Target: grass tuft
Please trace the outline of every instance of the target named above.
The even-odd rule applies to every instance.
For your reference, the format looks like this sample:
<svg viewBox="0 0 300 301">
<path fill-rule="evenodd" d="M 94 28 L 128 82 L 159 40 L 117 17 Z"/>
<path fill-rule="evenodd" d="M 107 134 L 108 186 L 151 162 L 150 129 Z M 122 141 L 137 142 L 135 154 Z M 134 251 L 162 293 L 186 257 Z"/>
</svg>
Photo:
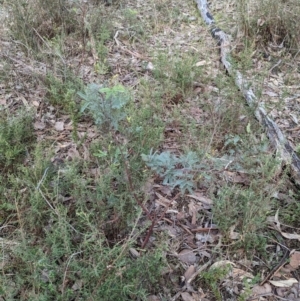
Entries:
<svg viewBox="0 0 300 301">
<path fill-rule="evenodd" d="M 270 0 L 264 1 L 249 1 L 243 0 L 241 1 L 237 1 L 237 6 L 239 11 L 240 23 L 244 32 L 246 37 L 249 37 L 258 41 L 265 46 L 271 45 L 271 47 L 280 47 L 285 46 L 291 53 L 296 53 L 300 45 L 300 39 L 296 32 L 299 32 L 300 28 L 299 22 L 297 22 L 297 17 L 300 12 L 300 6 L 299 1 L 295 0 L 279 1 L 274 1 Z"/>
<path fill-rule="evenodd" d="M 9 112 L 1 111 L 0 132 L 0 166 L 3 171 L 12 168 L 23 160 L 28 152 L 30 147 L 30 143 L 34 142 L 35 138 L 35 135 L 33 131 L 33 114 L 30 112 L 24 111 L 26 112 L 17 111 L 14 116 L 10 116 Z"/>
</svg>

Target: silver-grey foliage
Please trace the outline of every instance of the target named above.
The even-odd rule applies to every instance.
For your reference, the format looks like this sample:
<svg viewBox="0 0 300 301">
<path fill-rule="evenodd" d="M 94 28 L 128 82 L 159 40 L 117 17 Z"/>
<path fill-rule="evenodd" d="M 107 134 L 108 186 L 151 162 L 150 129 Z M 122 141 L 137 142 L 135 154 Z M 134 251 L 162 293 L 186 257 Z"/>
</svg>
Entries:
<svg viewBox="0 0 300 301">
<path fill-rule="evenodd" d="M 180 155 L 179 157 L 167 151 L 159 154 L 151 151 L 149 155 L 142 154 L 142 158 L 145 162 L 148 167 L 160 176 L 163 180 L 163 185 L 167 185 L 174 189 L 177 185 L 179 188 L 183 194 L 187 189 L 191 193 L 195 186 L 194 178 L 196 169 L 200 170 L 199 169 L 199 159 L 195 152 L 189 152 L 185 154 Z"/>
<path fill-rule="evenodd" d="M 117 85 L 110 88 L 97 84 L 93 83 L 87 86 L 83 92 L 78 92 L 78 94 L 83 100 L 81 109 L 81 113 L 87 110 L 93 117 L 95 121 L 96 125 L 102 126 L 106 125 L 115 130 L 118 130 L 119 122 L 126 118 L 126 114 L 124 111 L 124 107 L 130 99 L 130 92 L 121 85 Z"/>
</svg>

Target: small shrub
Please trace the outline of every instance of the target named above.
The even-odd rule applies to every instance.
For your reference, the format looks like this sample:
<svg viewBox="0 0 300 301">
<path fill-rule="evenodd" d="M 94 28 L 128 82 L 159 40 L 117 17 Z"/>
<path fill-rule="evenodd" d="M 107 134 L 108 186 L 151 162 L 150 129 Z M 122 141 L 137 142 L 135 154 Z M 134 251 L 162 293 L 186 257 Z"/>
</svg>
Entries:
<svg viewBox="0 0 300 301">
<path fill-rule="evenodd" d="M 189 92 L 193 86 L 194 81 L 201 72 L 201 68 L 194 68 L 197 61 L 196 57 L 188 57 L 184 54 L 180 55 L 176 54 L 171 57 L 165 54 L 161 53 L 157 55 L 157 56 L 154 66 L 158 66 L 153 70 L 154 77 L 159 80 L 159 82 L 165 86 L 171 86 L 172 90 L 176 90 L 185 93 Z"/>
<path fill-rule="evenodd" d="M 70 74 L 66 75 L 63 79 L 57 77 L 52 74 L 49 74 L 46 79 L 46 84 L 48 92 L 47 96 L 50 102 L 54 106 L 58 106 L 65 111 L 65 113 L 70 114 L 74 112 L 74 108 L 76 107 L 75 98 L 77 91 L 83 87 L 83 84 L 80 79 L 76 78 L 74 75 Z M 78 108 L 79 111 L 79 105 Z"/>
<path fill-rule="evenodd" d="M 13 116 L 9 116 L 2 113 L 0 124 L 0 166 L 4 167 L 8 167 L 13 165 L 24 156 L 34 137 L 33 130 L 33 114 L 30 112 L 20 113 L 22 112 L 18 112 Z"/>
<path fill-rule="evenodd" d="M 98 300 L 107 301 L 114 300 L 118 301 L 147 300 L 147 295 L 155 290 L 163 266 L 161 251 L 149 252 L 136 260 L 132 259 L 127 254 L 122 254 L 123 250 L 121 246 L 110 248 L 106 245 L 103 239 L 90 236 L 85 238 L 83 244 L 76 246 L 72 245 L 72 240 L 68 236 L 62 238 L 57 230 L 56 224 L 51 231 L 45 231 L 45 238 L 39 243 L 43 243 L 48 252 L 43 252 L 41 247 L 28 244 L 21 244 L 11 252 L 12 260 L 4 270 L 7 274 L 2 279 L 3 287 L 1 293 L 9 300 L 15 300 L 17 294 L 19 300 L 56 300 L 60 301 L 67 300 Z M 77 248 L 81 250 L 76 252 Z"/>
<path fill-rule="evenodd" d="M 179 158 L 169 152 L 162 152 L 161 154 L 153 153 L 152 154 L 152 150 L 149 155 L 142 154 L 142 158 L 146 163 L 148 167 L 149 167 L 161 177 L 163 178 L 163 184 L 171 186 L 174 189 L 177 185 L 183 194 L 187 189 L 190 193 L 195 188 L 195 184 L 193 180 L 195 173 L 197 169 L 197 164 L 199 164 L 199 160 L 195 153 L 190 152 L 185 155 L 181 155 Z"/>
<path fill-rule="evenodd" d="M 232 187 L 226 187 L 220 190 L 217 197 L 214 202 L 213 213 L 214 219 L 222 231 L 229 237 L 232 231 L 239 233 L 239 240 L 237 240 L 237 245 L 243 246 L 247 252 L 254 250 L 262 250 L 265 245 L 265 241 L 261 235 L 261 231 L 266 227 L 266 216 L 271 204 L 270 196 L 265 195 L 264 191 L 256 191 L 250 188 L 246 189 L 236 186 Z"/>
<path fill-rule="evenodd" d="M 300 211 L 300 204 L 298 201 L 299 196 L 297 195 L 294 196 L 295 199 L 289 203 L 283 208 L 280 208 L 279 213 L 280 215 L 279 220 L 284 224 L 295 227 L 296 228 L 300 228 L 300 223 L 299 219 Z"/>
<path fill-rule="evenodd" d="M 130 93 L 126 90 L 124 86 L 120 85 L 116 85 L 111 88 L 106 87 L 92 83 L 94 84 L 89 84 L 83 92 L 79 92 L 78 94 L 83 100 L 82 108 L 81 109 L 81 113 L 87 110 L 93 117 L 95 121 L 96 125 L 103 126 L 107 126 L 111 129 L 118 130 L 119 122 L 126 118 L 126 114 L 124 111 L 124 107 L 130 99 Z"/>
<path fill-rule="evenodd" d="M 76 99 L 76 95 L 77 91 L 83 87 L 83 84 L 80 79 L 76 78 L 73 74 L 68 74 L 62 79 L 59 78 L 51 74 L 49 74 L 46 79 L 46 85 L 48 90 L 47 97 L 50 103 L 54 106 L 58 107 L 64 113 L 69 114 L 72 121 L 73 129 L 73 139 L 76 140 L 78 139 L 77 134 L 77 124 L 79 117 L 80 105 Z"/>
<path fill-rule="evenodd" d="M 208 287 L 211 291 L 216 300 L 222 300 L 222 295 L 220 289 L 220 282 L 222 282 L 227 275 L 231 268 L 229 264 L 227 266 L 216 268 L 212 268 L 209 270 L 202 273 L 201 278 L 204 283 L 204 285 Z"/>
</svg>

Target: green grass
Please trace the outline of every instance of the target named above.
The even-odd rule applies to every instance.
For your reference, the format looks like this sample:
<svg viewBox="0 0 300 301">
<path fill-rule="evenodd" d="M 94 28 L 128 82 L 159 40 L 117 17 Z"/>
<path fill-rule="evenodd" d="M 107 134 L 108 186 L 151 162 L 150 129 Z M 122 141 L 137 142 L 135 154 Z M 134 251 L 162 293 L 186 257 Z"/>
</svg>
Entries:
<svg viewBox="0 0 300 301">
<path fill-rule="evenodd" d="M 205 286 L 206 286 L 212 291 L 214 296 L 218 301 L 222 300 L 221 287 L 220 283 L 224 280 L 226 276 L 229 272 L 231 268 L 230 265 L 225 265 L 227 266 L 216 268 L 210 269 L 209 271 L 205 271 L 201 276 L 203 282 Z"/>
<path fill-rule="evenodd" d="M 4 265 L 1 292 L 7 299 L 32 300 L 67 300 L 75 298 L 110 300 L 129 300 L 140 297 L 144 301 L 147 291 L 155 290 L 163 264 L 164 259 L 161 247 L 143 254 L 141 257 L 134 259 L 129 256 L 129 248 L 135 245 L 135 236 L 136 226 L 139 211 L 134 205 L 126 189 L 126 184 L 115 174 L 123 171 L 120 167 L 111 170 L 111 174 L 97 180 L 90 177 L 88 167 L 82 162 L 66 164 L 62 167 L 53 166 L 50 159 L 46 160 L 41 156 L 44 152 L 44 146 L 39 146 L 36 152 L 30 167 L 20 166 L 5 184 L 11 187 L 9 194 L 2 206 L 8 216 L 1 216 L 2 221 L 9 219 L 20 226 L 19 231 L 14 234 L 14 238 L 21 241 L 9 251 L 11 260 Z M 117 223 L 109 223 L 114 215 L 118 216 Z M 118 183 L 118 189 L 112 190 L 113 181 Z M 9 250 L 3 247 L 4 254 Z M 114 164 L 108 164 L 109 168 Z"/>
<path fill-rule="evenodd" d="M 1 151 L 0 156 L 0 165 L 2 170 L 5 171 L 8 169 L 14 168 L 14 164 L 20 163 L 26 157 L 26 153 L 29 152 L 31 143 L 33 143 L 35 139 L 35 135 L 33 131 L 33 112 L 22 112 L 21 110 L 17 112 L 16 111 L 15 116 L 11 117 L 9 112 L 1 111 L 0 132 L 0 147 Z"/>
<path fill-rule="evenodd" d="M 155 68 L 153 74 L 155 79 L 161 84 L 163 89 L 167 91 L 169 89 L 172 91 L 171 94 L 176 95 L 176 93 L 183 93 L 187 95 L 192 91 L 193 85 L 195 80 L 200 77 L 202 73 L 200 68 L 195 66 L 197 60 L 197 56 L 176 53 L 176 52 L 172 54 L 172 57 L 162 52 L 157 54 L 156 60 L 154 63 Z"/>
</svg>

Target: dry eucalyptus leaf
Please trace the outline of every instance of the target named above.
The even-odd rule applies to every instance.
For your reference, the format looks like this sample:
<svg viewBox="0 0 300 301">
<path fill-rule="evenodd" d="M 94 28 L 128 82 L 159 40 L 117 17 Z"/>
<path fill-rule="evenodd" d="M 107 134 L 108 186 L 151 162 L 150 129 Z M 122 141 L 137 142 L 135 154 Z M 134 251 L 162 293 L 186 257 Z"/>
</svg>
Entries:
<svg viewBox="0 0 300 301">
<path fill-rule="evenodd" d="M 191 195 L 187 195 L 187 196 L 192 198 L 198 201 L 199 201 L 204 204 L 208 205 L 212 205 L 213 203 L 214 202 L 210 199 L 206 197 L 200 193 L 195 192 L 195 193 Z"/>
<path fill-rule="evenodd" d="M 266 91 L 262 93 L 265 95 L 267 95 L 271 97 L 278 97 L 278 93 L 276 93 L 272 91 Z"/>
<path fill-rule="evenodd" d="M 44 122 L 36 121 L 34 124 L 34 129 L 37 130 L 43 130 L 46 126 Z"/>
<path fill-rule="evenodd" d="M 68 151 L 68 156 L 70 159 L 81 158 L 79 153 L 76 148 L 72 147 L 74 148 L 70 148 Z"/>
<path fill-rule="evenodd" d="M 183 301 L 196 301 L 190 293 L 186 292 L 182 292 L 181 295 L 181 297 Z"/>
<path fill-rule="evenodd" d="M 58 131 L 63 131 L 64 129 L 64 122 L 56 122 L 54 127 L 56 127 L 54 128 Z"/>
<path fill-rule="evenodd" d="M 252 279 L 254 278 L 254 274 L 253 276 L 252 274 L 241 269 L 235 268 L 233 268 L 232 272 L 230 276 L 231 276 L 236 280 L 242 281 L 242 280 L 246 278 Z"/>
<path fill-rule="evenodd" d="M 6 99 L 4 98 L 0 98 L 0 105 L 6 105 L 7 103 Z"/>
<path fill-rule="evenodd" d="M 295 251 L 290 257 L 290 263 L 289 263 L 292 267 L 296 269 L 297 268 L 299 267 L 300 263 L 300 253 L 299 251 Z"/>
<path fill-rule="evenodd" d="M 211 265 L 209 269 L 210 270 L 222 267 L 229 265 L 233 266 L 237 266 L 232 262 L 227 260 L 220 260 L 222 261 L 218 261 Z"/>
<path fill-rule="evenodd" d="M 280 232 L 283 237 L 290 239 L 295 239 L 299 241 L 300 241 L 300 236 L 299 234 L 283 232 L 281 230 L 281 225 L 278 218 L 279 212 L 279 210 L 278 209 L 274 217 L 270 217 L 267 219 L 269 223 L 273 224 L 274 229 L 275 229 Z"/>
<path fill-rule="evenodd" d="M 197 67 L 204 66 L 210 64 L 210 62 L 205 60 L 203 60 L 198 62 L 194 65 Z"/>
<path fill-rule="evenodd" d="M 289 278 L 291 279 L 283 280 L 277 280 L 279 281 L 269 280 L 269 281 L 271 284 L 277 287 L 292 287 L 293 285 L 294 284 L 299 282 L 294 278 Z"/>
<path fill-rule="evenodd" d="M 238 232 L 234 232 L 235 226 L 234 224 L 231 228 L 230 226 L 230 238 L 234 240 L 236 240 L 240 238 L 240 234 Z"/>
<path fill-rule="evenodd" d="M 269 285 L 271 284 L 265 283 L 263 286 L 257 285 L 252 288 L 252 293 L 254 296 L 259 295 L 267 294 L 272 292 L 272 287 Z"/>
<path fill-rule="evenodd" d="M 151 295 L 147 297 L 147 301 L 161 301 L 161 299 L 155 295 Z"/>
<path fill-rule="evenodd" d="M 289 114 L 293 120 L 295 124 L 298 124 L 298 119 L 296 115 L 291 113 Z"/>
<path fill-rule="evenodd" d="M 295 239 L 299 241 L 300 241 L 300 235 L 298 234 L 288 233 L 284 232 L 280 232 L 283 237 L 290 239 Z"/>
<path fill-rule="evenodd" d="M 130 248 L 129 251 L 131 255 L 135 258 L 136 258 L 140 257 L 140 253 L 135 249 L 134 248 Z"/>
<path fill-rule="evenodd" d="M 193 251 L 194 250 L 187 249 L 183 249 L 178 255 L 179 260 L 180 260 L 185 263 L 192 264 L 194 264 L 196 262 L 197 258 Z"/>
<path fill-rule="evenodd" d="M 196 271 L 196 269 L 194 265 L 190 265 L 186 271 L 185 270 L 184 276 L 186 281 L 188 281 L 191 277 Z"/>
</svg>

